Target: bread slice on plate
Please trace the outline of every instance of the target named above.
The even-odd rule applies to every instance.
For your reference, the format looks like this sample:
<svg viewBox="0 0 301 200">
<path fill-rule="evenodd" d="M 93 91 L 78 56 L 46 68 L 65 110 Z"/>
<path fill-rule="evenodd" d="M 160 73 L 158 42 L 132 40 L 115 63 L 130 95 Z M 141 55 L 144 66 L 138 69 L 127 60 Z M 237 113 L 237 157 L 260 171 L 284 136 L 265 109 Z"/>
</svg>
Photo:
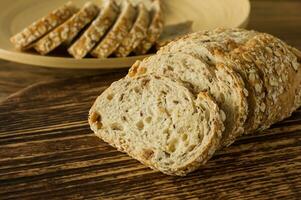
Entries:
<svg viewBox="0 0 301 200">
<path fill-rule="evenodd" d="M 129 34 L 124 39 L 120 45 L 115 52 L 116 57 L 125 57 L 129 55 L 141 42 L 146 36 L 147 30 L 149 25 L 150 17 L 149 13 L 144 4 L 140 3 L 138 6 L 138 15 L 136 20 Z"/>
<path fill-rule="evenodd" d="M 131 77 L 135 77 L 146 74 L 155 74 L 159 76 L 165 76 L 183 81 L 187 87 L 191 87 L 194 94 L 197 94 L 202 91 L 206 91 L 213 96 L 221 110 L 225 112 L 223 117 L 225 118 L 225 131 L 221 142 L 222 146 L 227 146 L 234 142 L 235 138 L 243 132 L 243 126 L 246 119 L 248 108 L 246 96 L 244 92 L 244 85 L 242 80 L 226 66 L 221 64 L 215 66 L 211 66 L 197 57 L 183 53 L 177 52 L 175 53 L 158 54 L 145 59 L 141 62 L 137 61 L 130 70 L 128 76 Z"/>
<path fill-rule="evenodd" d="M 110 56 L 120 45 L 127 36 L 133 25 L 136 15 L 136 10 L 134 6 L 127 0 L 123 0 L 121 6 L 121 13 L 114 25 L 108 33 L 96 47 L 93 51 L 92 49 L 91 55 L 98 58 L 106 58 Z"/>
<path fill-rule="evenodd" d="M 125 78 L 112 84 L 109 88 L 98 97 L 90 111 L 89 116 L 89 124 L 96 135 L 117 149 L 124 152 L 148 166 L 169 175 L 184 175 L 196 169 L 207 161 L 211 157 L 218 146 L 223 129 L 223 125 L 218 106 L 207 93 L 200 93 L 196 98 L 180 81 L 158 76 L 148 75 L 133 79 Z"/>
<path fill-rule="evenodd" d="M 79 10 L 70 2 L 69 2 L 62 6 L 63 7 L 58 8 L 50 13 L 46 16 L 38 20 L 30 25 L 24 29 L 19 33 L 13 36 L 10 40 L 16 49 L 20 50 L 24 50 L 30 47 L 33 43 L 58 26 L 64 22 L 68 19 L 75 13 Z"/>
<path fill-rule="evenodd" d="M 77 59 L 81 59 L 85 57 L 100 41 L 101 39 L 107 32 L 114 23 L 116 20 L 119 14 L 119 7 L 116 3 L 115 0 L 105 0 L 104 3 L 103 7 L 98 17 L 94 20 L 90 26 L 84 33 L 67 51 Z"/>
<path fill-rule="evenodd" d="M 34 46 L 34 47 L 39 53 L 43 55 L 47 54 L 53 50 L 57 47 L 62 44 L 68 40 L 69 41 L 76 37 L 77 34 L 87 25 L 97 16 L 99 12 L 99 8 L 96 4 L 89 2 L 87 2 L 80 11 L 75 14 L 69 19 L 61 25 L 49 33 L 37 42 Z"/>
<path fill-rule="evenodd" d="M 151 16 L 152 16 L 150 25 L 148 29 L 146 38 L 143 40 L 142 41 L 135 50 L 134 52 L 138 55 L 142 55 L 147 53 L 159 38 L 163 30 L 164 23 L 162 6 L 161 4 L 161 0 L 153 0 L 151 12 L 152 13 Z"/>
</svg>

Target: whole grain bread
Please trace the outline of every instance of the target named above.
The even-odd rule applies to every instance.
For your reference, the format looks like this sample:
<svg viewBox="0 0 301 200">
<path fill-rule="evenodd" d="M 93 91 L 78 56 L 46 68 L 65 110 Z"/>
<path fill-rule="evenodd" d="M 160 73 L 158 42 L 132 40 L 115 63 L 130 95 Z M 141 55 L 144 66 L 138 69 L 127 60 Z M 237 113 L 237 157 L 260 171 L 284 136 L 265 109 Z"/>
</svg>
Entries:
<svg viewBox="0 0 301 200">
<path fill-rule="evenodd" d="M 188 87 L 191 87 L 194 94 L 198 94 L 202 91 L 206 91 L 212 95 L 216 101 L 220 109 L 225 112 L 224 116 L 225 120 L 225 131 L 221 143 L 222 146 L 227 146 L 234 142 L 237 136 L 240 136 L 243 132 L 243 127 L 247 117 L 248 109 L 247 101 L 245 91 L 244 84 L 240 77 L 235 74 L 230 68 L 223 64 L 219 64 L 215 66 L 209 65 L 201 59 L 191 55 L 179 52 L 174 53 L 158 54 L 145 59 L 141 62 L 136 62 L 129 71 L 129 77 L 135 77 L 146 74 L 155 74 L 159 76 L 165 76 L 183 81 Z"/>
<path fill-rule="evenodd" d="M 150 25 L 148 29 L 146 38 L 143 40 L 141 42 L 135 50 L 134 52 L 138 55 L 142 55 L 147 53 L 159 38 L 163 30 L 164 23 L 162 6 L 161 4 L 161 0 L 153 0 L 151 11 L 152 18 L 151 21 Z"/>
<path fill-rule="evenodd" d="M 241 134 L 244 129 L 250 133 L 256 130 L 262 130 L 279 121 L 291 115 L 301 104 L 301 52 L 275 37 L 268 34 L 238 29 L 217 29 L 212 31 L 203 31 L 185 36 L 164 46 L 157 54 L 136 63 L 131 68 L 127 77 L 115 83 L 98 98 L 90 111 L 89 122 L 93 131 L 102 139 L 120 150 L 125 152 L 150 167 L 170 175 L 184 175 L 196 169 L 210 158 L 215 150 L 230 144 Z M 215 120 L 215 126 L 212 126 L 212 120 Z M 197 152 L 190 153 L 197 148 Z"/>
<path fill-rule="evenodd" d="M 160 76 L 148 75 L 132 79 L 125 78 L 112 84 L 109 88 L 98 97 L 90 111 L 89 118 L 89 122 L 92 130 L 103 140 L 119 150 L 125 152 L 149 167 L 170 175 L 184 175 L 196 169 L 210 158 L 219 145 L 223 125 L 219 109 L 215 102 L 207 93 L 203 92 L 196 97 L 179 81 Z"/>
<path fill-rule="evenodd" d="M 77 59 L 81 59 L 87 55 L 100 41 L 114 23 L 116 20 L 119 14 L 119 7 L 116 3 L 115 0 L 105 0 L 102 8 L 100 13 L 96 19 L 94 20 L 90 26 L 77 41 L 75 41 L 73 45 L 67 51 Z"/>
<path fill-rule="evenodd" d="M 55 28 L 64 22 L 68 19 L 75 13 L 78 11 L 78 8 L 70 2 L 67 3 L 61 7 L 54 10 L 46 16 L 34 22 L 19 33 L 18 33 L 10 38 L 10 40 L 16 49 L 20 50 L 24 50 L 30 47 L 36 41 Z"/>
<path fill-rule="evenodd" d="M 147 30 L 149 25 L 150 17 L 148 11 L 143 3 L 138 4 L 138 13 L 137 18 L 133 26 L 128 35 L 124 38 L 122 42 L 115 52 L 116 57 L 125 57 L 129 55 L 141 42 L 147 35 Z"/>
<path fill-rule="evenodd" d="M 39 53 L 43 55 L 47 54 L 68 40 L 70 41 L 74 39 L 79 32 L 87 25 L 97 16 L 99 12 L 99 8 L 96 4 L 89 2 L 87 2 L 80 11 L 75 14 L 69 19 L 61 25 L 55 29 L 53 30 L 41 39 L 34 45 L 35 50 L 39 52 Z"/>
<path fill-rule="evenodd" d="M 120 15 L 114 25 L 108 33 L 101 41 L 91 53 L 92 56 L 99 58 L 106 58 L 110 56 L 120 45 L 123 41 L 128 35 L 133 25 L 136 15 L 136 8 L 127 0 L 122 1 L 122 2 Z"/>
</svg>

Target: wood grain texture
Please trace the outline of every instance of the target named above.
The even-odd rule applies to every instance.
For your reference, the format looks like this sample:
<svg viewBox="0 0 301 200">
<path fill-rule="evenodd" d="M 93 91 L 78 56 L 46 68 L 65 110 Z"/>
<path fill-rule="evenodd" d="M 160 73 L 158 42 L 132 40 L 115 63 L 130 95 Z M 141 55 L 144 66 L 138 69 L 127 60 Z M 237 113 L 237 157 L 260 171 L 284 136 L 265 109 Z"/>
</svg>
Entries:
<svg viewBox="0 0 301 200">
<path fill-rule="evenodd" d="M 72 79 L 38 84 L 22 91 L 12 96 L 0 105 L 0 120 L 2 124 L 0 131 L 0 199 L 146 199 L 182 199 L 187 198 L 218 199 L 298 199 L 301 195 L 301 110 L 297 111 L 291 118 L 278 124 L 261 134 L 242 137 L 232 146 L 217 153 L 209 163 L 197 171 L 186 177 L 171 177 L 151 170 L 124 154 L 117 151 L 93 135 L 88 126 L 87 119 L 88 110 L 97 96 L 113 81 L 122 77 L 125 73 L 114 73 L 109 75 Z"/>
</svg>

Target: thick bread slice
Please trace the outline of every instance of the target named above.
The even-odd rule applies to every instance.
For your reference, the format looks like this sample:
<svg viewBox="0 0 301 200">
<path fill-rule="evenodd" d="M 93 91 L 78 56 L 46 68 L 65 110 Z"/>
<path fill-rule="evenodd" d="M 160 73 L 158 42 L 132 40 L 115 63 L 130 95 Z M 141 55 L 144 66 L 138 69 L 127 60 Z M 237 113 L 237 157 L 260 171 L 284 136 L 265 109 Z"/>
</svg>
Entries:
<svg viewBox="0 0 301 200">
<path fill-rule="evenodd" d="M 135 50 L 134 52 L 138 55 L 142 55 L 147 53 L 151 48 L 156 41 L 158 40 L 163 30 L 164 23 L 163 22 L 163 13 L 162 9 L 161 0 L 153 0 L 151 12 L 152 14 L 152 19 L 150 25 L 148 29 L 146 38 L 143 40 L 142 41 Z"/>
<path fill-rule="evenodd" d="M 119 7 L 116 3 L 115 0 L 105 0 L 104 3 L 103 7 L 98 17 L 94 20 L 90 26 L 84 33 L 67 51 L 77 59 L 81 59 L 85 57 L 99 42 L 100 40 L 106 33 L 113 24 L 117 18 L 119 13 Z"/>
<path fill-rule="evenodd" d="M 89 116 L 89 124 L 96 135 L 119 150 L 125 152 L 149 167 L 170 175 L 184 175 L 195 170 L 212 156 L 219 144 L 223 127 L 219 108 L 209 96 L 205 93 L 201 93 L 196 97 L 182 84 L 178 81 L 163 77 L 149 75 L 139 77 L 134 79 L 126 78 L 114 83 L 104 92 L 98 97 L 90 111 Z"/>
<path fill-rule="evenodd" d="M 46 16 L 38 20 L 30 25 L 19 33 L 13 36 L 10 40 L 13 44 L 16 49 L 20 50 L 24 50 L 30 47 L 33 43 L 58 26 L 64 22 L 69 18 L 75 13 L 79 10 L 70 2 L 68 2 L 68 3 L 57 9 L 53 11 Z"/>
<path fill-rule="evenodd" d="M 143 3 L 138 4 L 138 15 L 136 20 L 130 32 L 127 37 L 126 36 L 120 45 L 115 52 L 116 57 L 125 57 L 129 55 L 141 42 L 146 36 L 147 30 L 149 25 L 150 17 L 148 11 Z"/>
<path fill-rule="evenodd" d="M 69 41 L 76 37 L 77 34 L 96 17 L 99 12 L 99 9 L 97 5 L 90 2 L 87 2 L 80 11 L 75 14 L 69 19 L 64 23 L 52 31 L 36 43 L 34 47 L 39 53 L 43 55 L 47 54 L 63 43 L 69 40 Z"/>
<path fill-rule="evenodd" d="M 265 129 L 277 122 L 291 115 L 295 108 L 296 101 L 298 101 L 298 90 L 300 89 L 301 79 L 300 66 L 294 53 L 292 53 L 287 45 L 279 39 L 270 35 L 262 33 L 256 36 L 246 43 L 245 48 L 248 49 L 248 54 L 245 55 L 245 58 L 254 62 L 258 68 L 263 78 L 266 91 L 267 109 L 266 114 L 267 118 L 261 127 L 261 129 Z"/>
<path fill-rule="evenodd" d="M 214 66 L 210 66 L 200 59 L 191 55 L 182 53 L 168 53 L 166 54 L 160 54 L 149 57 L 140 62 L 136 62 L 130 70 L 128 77 L 136 77 L 145 74 L 155 74 L 159 76 L 165 76 L 170 77 L 173 79 L 179 79 L 193 88 L 193 93 L 197 94 L 202 91 L 208 91 L 213 96 L 221 110 L 225 111 L 225 131 L 223 135 L 221 146 L 227 146 L 234 142 L 237 136 L 241 135 L 243 131 L 243 126 L 247 116 L 248 108 L 244 85 L 243 81 L 230 69 L 226 66 L 221 64 Z"/>
<path fill-rule="evenodd" d="M 134 6 L 127 0 L 123 0 L 125 1 L 122 1 L 121 9 L 121 13 L 114 25 L 108 33 L 96 47 L 91 53 L 92 56 L 99 58 L 106 58 L 110 56 L 118 47 L 126 37 L 131 29 L 133 25 L 135 17 L 136 17 L 136 10 Z"/>
</svg>

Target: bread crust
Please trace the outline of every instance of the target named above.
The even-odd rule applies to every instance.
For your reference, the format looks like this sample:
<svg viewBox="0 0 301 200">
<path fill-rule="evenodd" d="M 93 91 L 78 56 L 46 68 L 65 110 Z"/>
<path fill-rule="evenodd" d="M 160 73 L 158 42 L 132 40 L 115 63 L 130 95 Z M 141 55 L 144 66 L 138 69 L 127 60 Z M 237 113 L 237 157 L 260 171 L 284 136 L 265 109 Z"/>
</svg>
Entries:
<svg viewBox="0 0 301 200">
<path fill-rule="evenodd" d="M 288 45 L 287 45 L 279 39 L 268 34 L 260 33 L 246 44 L 246 47 L 249 51 L 249 58 L 255 63 L 259 70 L 264 81 L 266 92 L 266 101 L 267 106 L 266 119 L 260 128 L 261 131 L 269 127 L 273 124 L 291 115 L 295 107 L 295 101 L 298 101 L 298 92 L 300 84 L 300 65 L 297 60 L 297 58 L 289 49 Z"/>
</svg>

